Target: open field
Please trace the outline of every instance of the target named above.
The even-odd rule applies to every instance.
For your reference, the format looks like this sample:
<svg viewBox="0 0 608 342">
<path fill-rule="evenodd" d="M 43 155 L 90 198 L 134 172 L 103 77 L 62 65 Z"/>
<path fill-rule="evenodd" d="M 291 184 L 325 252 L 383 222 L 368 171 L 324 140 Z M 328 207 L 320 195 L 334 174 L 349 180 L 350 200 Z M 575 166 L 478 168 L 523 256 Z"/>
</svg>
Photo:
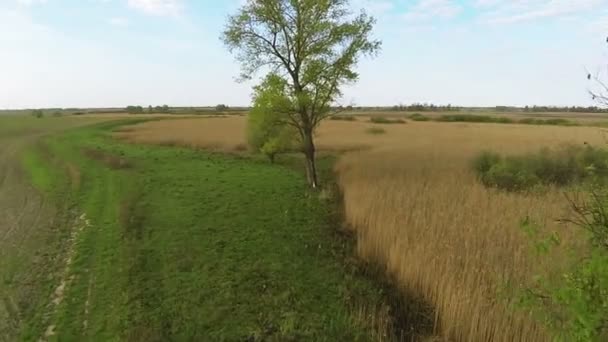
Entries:
<svg viewBox="0 0 608 342">
<path fill-rule="evenodd" d="M 543 147 L 557 147 L 563 144 L 581 144 L 604 145 L 605 132 L 601 128 L 455 123 L 411 122 L 401 125 L 382 125 L 385 134 L 368 134 L 366 130 L 377 125 L 365 122 L 327 121 L 320 127 L 317 140 L 320 149 L 350 151 L 342 156 L 336 166 L 344 199 L 346 220 L 358 234 L 358 250 L 361 257 L 381 263 L 406 292 L 421 297 L 435 308 L 434 322 L 438 334 L 450 339 L 461 341 L 541 341 L 550 339 L 548 333 L 528 314 L 510 308 L 516 285 L 525 283 L 535 274 L 556 274 L 570 262 L 564 253 L 556 251 L 550 264 L 538 260 L 531 251 L 528 241 L 520 228 L 520 221 L 528 216 L 543 225 L 547 231 L 558 230 L 568 246 L 576 246 L 582 243 L 568 226 L 559 225 L 554 221 L 567 215 L 566 203 L 559 189 L 533 195 L 509 194 L 487 189 L 478 182 L 470 166 L 472 158 L 479 152 L 486 149 L 508 154 L 535 151 Z M 119 134 L 124 139 L 140 142 L 213 148 L 225 151 L 240 151 L 244 145 L 245 118 L 164 121 L 141 124 Z"/>
<path fill-rule="evenodd" d="M 395 332 L 391 327 L 390 306 L 383 290 L 364 275 L 351 255 L 354 251 L 348 239 L 337 231 L 332 196 L 328 193 L 321 197 L 309 191 L 301 174 L 289 165 L 270 165 L 264 161 L 179 148 L 123 144 L 106 135 L 121 123 L 112 122 L 45 137 L 34 145 L 26 145 L 13 165 L 25 171 L 35 188 L 29 187 L 29 192 L 54 209 L 49 215 L 54 223 L 47 233 L 42 221 L 37 233 L 23 231 L 19 239 L 10 243 L 22 252 L 10 251 L 10 259 L 2 259 L 2 303 L 11 305 L 0 311 L 11 325 L 3 328 L 0 340 L 118 340 L 141 341 L 194 340 L 335 340 L 364 341 L 390 339 Z M 11 140 L 26 138 L 29 129 L 14 131 Z M 24 128 L 37 126 L 39 122 L 28 118 Z M 26 213 L 37 219 L 37 207 Z M 36 284 L 31 290 L 23 285 Z"/>
</svg>

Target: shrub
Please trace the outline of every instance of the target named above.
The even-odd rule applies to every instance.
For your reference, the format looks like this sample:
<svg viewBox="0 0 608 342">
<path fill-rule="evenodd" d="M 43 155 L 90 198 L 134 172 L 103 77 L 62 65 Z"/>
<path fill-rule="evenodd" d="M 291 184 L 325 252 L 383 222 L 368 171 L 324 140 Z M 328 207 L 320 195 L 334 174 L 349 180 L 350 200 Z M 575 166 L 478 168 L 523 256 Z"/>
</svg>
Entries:
<svg viewBox="0 0 608 342">
<path fill-rule="evenodd" d="M 450 115 L 443 115 L 437 118 L 436 121 L 445 122 L 460 122 L 483 123 L 514 123 L 513 119 L 506 117 L 496 117 L 483 115 L 463 114 L 452 114 Z"/>
<path fill-rule="evenodd" d="M 576 126 L 580 125 L 576 122 L 574 122 L 569 120 L 557 118 L 549 119 L 526 118 L 525 118 L 518 121 L 516 122 L 521 124 L 540 125 L 546 125 L 567 126 Z"/>
<path fill-rule="evenodd" d="M 370 122 L 377 124 L 402 124 L 406 123 L 406 121 L 402 119 L 389 119 L 382 117 L 377 117 L 375 116 L 370 118 Z"/>
<path fill-rule="evenodd" d="M 40 109 L 34 109 L 36 110 L 32 110 L 31 115 L 37 118 L 42 118 L 44 116 L 44 112 Z"/>
<path fill-rule="evenodd" d="M 577 259 L 571 270 L 565 273 L 556 281 L 549 281 L 543 277 L 535 277 L 535 284 L 524 288 L 520 297 L 520 303 L 525 309 L 535 311 L 555 335 L 555 340 L 562 341 L 606 341 L 608 337 L 608 217 L 608 193 L 604 186 L 591 188 L 589 201 L 576 201 L 569 199 L 575 218 L 566 220 L 581 228 L 587 232 L 589 237 L 589 250 L 582 255 L 580 251 L 573 251 Z M 527 220 L 523 223 L 523 227 L 530 236 L 534 244 L 534 248 L 541 256 L 560 243 L 559 236 L 555 234 L 549 238 L 537 236 L 539 230 Z"/>
<path fill-rule="evenodd" d="M 479 174 L 485 174 L 490 170 L 492 166 L 499 163 L 503 159 L 500 155 L 496 153 L 488 151 L 483 151 L 478 157 L 474 159 L 473 164 L 475 171 Z"/>
<path fill-rule="evenodd" d="M 352 115 L 334 115 L 330 117 L 330 120 L 347 121 L 356 121 L 356 118 Z"/>
<path fill-rule="evenodd" d="M 374 135 L 386 134 L 386 130 L 380 127 L 372 127 L 367 129 L 366 128 L 366 133 Z"/>
<path fill-rule="evenodd" d="M 473 168 L 484 185 L 510 191 L 523 191 L 539 185 L 547 185 L 564 186 L 590 179 L 601 181 L 608 179 L 608 151 L 592 147 L 567 146 L 559 150 L 544 149 L 538 152 L 519 156 L 502 157 L 494 152 L 483 152 L 473 160 Z"/>
<path fill-rule="evenodd" d="M 284 95 L 284 91 L 286 84 L 283 80 L 273 75 L 269 75 L 261 85 L 255 87 L 254 102 L 248 117 L 248 125 L 247 130 L 249 146 L 255 151 L 264 154 L 273 163 L 277 154 L 290 150 L 297 144 L 295 140 L 297 133 L 294 128 L 287 123 L 284 119 L 285 115 L 283 113 L 290 110 L 291 102 Z"/>
<path fill-rule="evenodd" d="M 430 119 L 430 118 L 426 116 L 419 113 L 415 113 L 411 115 L 410 114 L 409 118 L 414 121 L 429 121 Z"/>
</svg>

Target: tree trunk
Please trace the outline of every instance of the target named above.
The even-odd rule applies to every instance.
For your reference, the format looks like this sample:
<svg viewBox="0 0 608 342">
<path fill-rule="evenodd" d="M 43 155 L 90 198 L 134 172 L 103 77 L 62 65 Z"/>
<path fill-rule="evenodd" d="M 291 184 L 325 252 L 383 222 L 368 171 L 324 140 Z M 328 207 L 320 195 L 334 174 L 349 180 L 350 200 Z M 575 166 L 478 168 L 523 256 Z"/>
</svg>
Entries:
<svg viewBox="0 0 608 342">
<path fill-rule="evenodd" d="M 305 132 L 303 148 L 304 149 L 306 168 L 307 177 L 309 185 L 313 188 L 317 188 L 318 182 L 317 177 L 317 173 L 315 159 L 315 148 L 312 134 L 312 130 L 309 132 Z"/>
</svg>

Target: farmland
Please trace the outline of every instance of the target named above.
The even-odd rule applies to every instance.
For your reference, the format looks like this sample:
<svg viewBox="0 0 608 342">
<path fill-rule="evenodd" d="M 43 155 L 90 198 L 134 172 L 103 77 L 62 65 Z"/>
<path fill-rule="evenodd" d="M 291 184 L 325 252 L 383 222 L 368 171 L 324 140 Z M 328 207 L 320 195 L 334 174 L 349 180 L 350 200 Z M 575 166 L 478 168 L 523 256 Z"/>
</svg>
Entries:
<svg viewBox="0 0 608 342">
<path fill-rule="evenodd" d="M 574 260 L 568 250 L 586 250 L 586 239 L 573 227 L 555 221 L 568 215 L 568 203 L 562 189 L 550 187 L 541 192 L 511 193 L 484 187 L 471 167 L 473 159 L 486 149 L 510 156 L 569 145 L 603 147 L 606 133 L 600 127 L 461 122 L 412 121 L 395 118 L 371 120 L 369 116 L 325 121 L 317 132 L 323 187 L 319 193 L 306 188 L 298 154 L 281 154 L 274 166 L 247 149 L 246 116 L 188 117 L 98 115 L 56 118 L 3 117 L 3 190 L 2 293 L 2 339 L 72 339 L 93 338 L 137 340 L 213 339 L 298 339 L 401 340 L 420 339 L 521 341 L 549 341 L 552 335 L 533 311 L 518 309 L 519 289 L 540 275 L 552 278 L 568 269 Z M 563 243 L 546 258 L 538 258 L 520 224 L 525 218 L 538 224 L 543 234 L 558 231 Z M 269 197 L 279 201 L 258 201 Z"/>
<path fill-rule="evenodd" d="M 112 130 L 137 121 L 118 121 L 112 116 L 109 122 L 56 133 L 53 129 L 90 125 L 103 119 L 92 118 L 48 118 L 6 118 L 6 141 L 11 144 L 24 143 L 12 165 L 24 177 L 23 184 L 12 181 L 1 186 L 8 196 L 27 190 L 28 199 L 16 203 L 15 209 L 8 204 L 13 197 L 2 197 L 3 209 L 13 216 L 20 211 L 32 217 L 17 220 L 18 225 L 8 225 L 2 249 L 2 340 L 80 340 L 84 339 L 163 340 L 242 340 L 246 339 L 373 340 L 393 335 L 389 302 L 380 285 L 364 275 L 358 261 L 353 259 L 349 235 L 340 232 L 331 193 L 320 196 L 309 191 L 299 171 L 294 170 L 291 162 L 274 166 L 256 159 L 222 155 L 191 149 L 125 144 L 110 137 Z M 28 132 L 41 132 L 46 134 L 33 137 Z"/>
<path fill-rule="evenodd" d="M 541 193 L 525 194 L 503 192 L 485 188 L 477 179 L 471 167 L 472 158 L 485 149 L 507 154 L 516 154 L 539 150 L 544 147 L 557 148 L 565 144 L 604 146 L 604 133 L 601 128 L 475 123 L 408 122 L 404 124 L 380 125 L 359 118 L 355 121 L 335 120 L 324 122 L 317 133 L 318 145 L 321 152 L 341 154 L 335 169 L 343 196 L 346 223 L 356 232 L 358 257 L 380 264 L 405 293 L 422 299 L 433 308 L 428 314 L 436 334 L 448 339 L 459 340 L 531 341 L 550 340 L 550 335 L 531 313 L 513 308 L 517 300 L 516 289 L 507 284 L 525 284 L 540 273 L 550 277 L 563 271 L 571 262 L 565 250 L 570 247 L 583 249 L 584 239 L 569 226 L 555 222 L 568 214 L 568 205 L 561 189 L 551 188 Z M 204 148 L 239 154 L 243 153 L 245 118 L 191 119 L 151 122 L 133 126 L 117 134 L 118 138 L 128 141 Z M 539 259 L 533 252 L 520 224 L 527 217 L 540 224 L 546 232 L 559 231 L 563 239 L 562 250 L 556 249 L 550 259 Z M 427 310 L 418 303 L 404 309 L 417 312 Z M 369 134 L 367 129 L 381 126 L 384 134 Z M 410 320 L 423 324 L 420 317 L 412 313 Z"/>
</svg>

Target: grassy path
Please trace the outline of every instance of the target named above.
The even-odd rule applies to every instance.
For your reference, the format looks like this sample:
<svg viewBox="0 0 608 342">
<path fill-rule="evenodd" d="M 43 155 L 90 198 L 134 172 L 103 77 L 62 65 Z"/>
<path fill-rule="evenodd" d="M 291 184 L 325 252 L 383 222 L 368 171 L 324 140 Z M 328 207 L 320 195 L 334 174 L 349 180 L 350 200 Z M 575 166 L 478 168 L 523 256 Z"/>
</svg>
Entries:
<svg viewBox="0 0 608 342">
<path fill-rule="evenodd" d="M 23 151 L 37 142 L 43 136 L 99 121 L 101 119 L 81 118 L 59 118 L 37 119 L 29 117 L 0 117 L 0 341 L 13 341 L 17 339 L 19 332 L 23 330 L 28 318 L 33 316 L 47 303 L 50 290 L 46 286 L 48 279 L 52 278 L 58 264 L 55 259 L 60 254 L 62 237 L 65 232 L 61 223 L 62 218 L 55 205 L 51 203 L 33 187 L 23 171 L 22 164 Z"/>
<path fill-rule="evenodd" d="M 30 320 L 21 338 L 28 340 L 38 339 L 51 326 L 50 340 L 73 341 L 88 340 L 170 341 L 195 340 L 231 341 L 262 340 L 364 341 L 373 339 L 376 332 L 366 317 L 358 317 L 357 311 L 371 312 L 382 305 L 381 291 L 352 267 L 345 267 L 344 257 L 350 253 L 349 244 L 337 238 L 330 220 L 332 205 L 307 190 L 303 177 L 292 169 L 249 159 L 216 155 L 194 150 L 122 144 L 103 135 L 116 124 L 105 124 L 46 139 L 45 149 L 30 150 L 26 162 L 32 181 L 50 197 L 78 210 L 73 216 L 85 215 L 71 227 L 78 232 L 71 244 L 74 254 L 67 252 L 68 270 L 47 283 L 51 289 L 66 279 L 60 303 Z"/>
</svg>

